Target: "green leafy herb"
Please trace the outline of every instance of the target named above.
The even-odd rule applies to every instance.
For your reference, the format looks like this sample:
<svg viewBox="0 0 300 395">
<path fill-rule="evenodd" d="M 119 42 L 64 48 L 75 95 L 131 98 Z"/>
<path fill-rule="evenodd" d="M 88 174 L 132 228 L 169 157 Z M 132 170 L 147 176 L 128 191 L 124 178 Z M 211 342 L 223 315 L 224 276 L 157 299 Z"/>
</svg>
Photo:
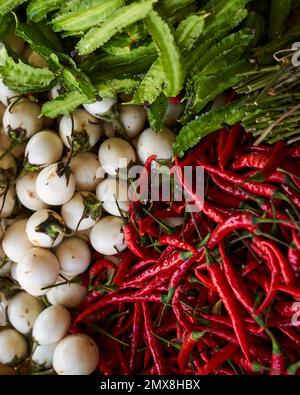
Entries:
<svg viewBox="0 0 300 395">
<path fill-rule="evenodd" d="M 81 6 L 76 10 L 61 14 L 61 13 L 51 22 L 55 31 L 62 31 L 64 30 L 77 32 L 78 30 L 83 31 L 100 24 L 103 21 L 110 15 L 124 5 L 124 0 L 90 0 L 89 2 L 83 1 L 85 7 Z"/>
<path fill-rule="evenodd" d="M 162 129 L 164 117 L 166 113 L 168 105 L 168 98 L 163 94 L 161 94 L 149 108 L 148 113 L 149 121 L 151 128 L 157 132 L 158 132 Z"/>
<path fill-rule="evenodd" d="M 147 46 L 143 46 L 136 49 L 132 49 L 129 53 L 125 55 L 96 57 L 92 55 L 91 59 L 82 64 L 81 67 L 90 77 L 96 84 L 104 80 L 117 79 L 122 75 L 122 78 L 133 77 L 147 72 L 150 67 L 157 57 L 157 53 L 154 44 L 150 44 Z"/>
<path fill-rule="evenodd" d="M 282 35 L 285 29 L 287 19 L 290 13 L 292 4 L 292 0 L 271 0 L 271 9 L 269 25 L 269 36 L 270 40 L 276 39 Z"/>
<path fill-rule="evenodd" d="M 133 104 L 152 103 L 157 99 L 161 92 L 164 81 L 165 76 L 162 64 L 160 59 L 157 59 L 152 65 L 145 76 L 141 82 L 131 103 Z"/>
<path fill-rule="evenodd" d="M 214 45 L 201 57 L 197 63 L 193 68 L 193 73 L 201 72 L 201 75 L 212 74 L 224 69 L 224 67 L 230 66 L 233 62 L 238 61 L 245 52 L 250 42 L 253 37 L 253 33 L 248 29 L 243 29 L 239 31 L 231 34 L 227 36 L 219 42 Z"/>
<path fill-rule="evenodd" d="M 173 146 L 174 153 L 178 156 L 182 157 L 186 150 L 194 146 L 204 137 L 208 134 L 222 128 L 223 124 L 233 125 L 241 120 L 247 109 L 239 102 L 237 103 L 223 106 L 207 113 L 202 114 L 199 118 L 190 122 L 182 128 Z"/>
<path fill-rule="evenodd" d="M 138 86 L 140 82 L 141 81 L 130 79 L 115 79 L 111 80 L 107 80 L 97 85 L 98 92 L 99 96 L 104 97 L 115 97 L 116 94 L 121 92 L 122 93 L 128 94 L 135 90 Z"/>
<path fill-rule="evenodd" d="M 194 81 L 194 87 L 195 93 L 193 99 L 193 108 L 195 113 L 199 113 L 206 105 L 209 101 L 213 99 L 219 94 L 240 82 L 244 75 L 252 66 L 246 60 L 242 60 L 230 66 L 224 70 L 211 75 L 206 75 L 201 73 L 199 77 Z"/>
<path fill-rule="evenodd" d="M 27 9 L 27 15 L 30 20 L 34 22 L 39 22 L 45 19 L 49 13 L 54 11 L 60 8 L 66 1 L 67 0 L 34 0 L 32 1 L 31 1 Z"/>
<path fill-rule="evenodd" d="M 176 96 L 180 91 L 182 87 L 185 76 L 185 72 L 180 52 L 176 45 L 174 37 L 167 23 L 161 18 L 157 12 L 152 11 L 146 19 L 146 25 L 156 44 L 157 45 L 165 76 L 165 87 L 164 91 L 167 96 Z"/>
<path fill-rule="evenodd" d="M 48 60 L 49 56 L 53 53 L 59 53 L 63 51 L 62 47 L 59 40 L 56 36 L 49 28 L 49 27 L 43 24 L 27 23 L 20 23 L 16 17 L 16 35 L 18 36 L 28 43 L 32 49 L 45 59 Z"/>
<path fill-rule="evenodd" d="M 55 118 L 60 115 L 66 115 L 72 112 L 79 106 L 87 101 L 87 97 L 83 94 L 76 91 L 73 91 L 60 96 L 54 100 L 45 103 L 42 108 L 42 114 L 47 117 L 51 118 Z"/>
<path fill-rule="evenodd" d="M 208 14 L 206 13 L 202 13 L 198 15 L 190 15 L 182 21 L 176 30 L 175 35 L 176 41 L 178 46 L 183 54 L 192 50 L 201 34 L 203 31 L 205 23 L 205 19 L 207 18 Z"/>
<path fill-rule="evenodd" d="M 4 15 L 9 12 L 16 8 L 27 1 L 28 0 L 0 0 L 0 14 L 3 15 Z"/>
<path fill-rule="evenodd" d="M 163 0 L 161 7 L 162 11 L 166 14 L 164 15 L 172 15 L 184 8 L 185 8 L 195 3 L 195 0 Z"/>
<path fill-rule="evenodd" d="M 9 14 L 5 14 L 7 15 L 0 15 L 0 38 L 3 39 L 5 35 L 8 31 L 11 23 L 12 21 L 12 16 Z"/>
<path fill-rule="evenodd" d="M 158 0 L 146 0 L 142 2 L 135 2 L 127 6 L 120 8 L 107 18 L 101 26 L 92 29 L 81 39 L 77 45 L 77 49 L 81 55 L 87 55 L 103 45 L 112 37 L 117 33 L 121 31 L 128 26 L 142 19 L 144 19 L 151 10 L 153 5 Z"/>
<path fill-rule="evenodd" d="M 3 43 L 0 49 L 0 74 L 4 81 L 4 83 L 12 89 L 18 92 L 26 93 L 35 92 L 41 91 L 49 89 L 50 85 L 54 80 L 55 76 L 49 69 L 45 68 L 39 68 L 28 65 L 24 63 L 20 60 L 16 63 L 13 58 L 9 56 L 6 49 Z"/>
</svg>

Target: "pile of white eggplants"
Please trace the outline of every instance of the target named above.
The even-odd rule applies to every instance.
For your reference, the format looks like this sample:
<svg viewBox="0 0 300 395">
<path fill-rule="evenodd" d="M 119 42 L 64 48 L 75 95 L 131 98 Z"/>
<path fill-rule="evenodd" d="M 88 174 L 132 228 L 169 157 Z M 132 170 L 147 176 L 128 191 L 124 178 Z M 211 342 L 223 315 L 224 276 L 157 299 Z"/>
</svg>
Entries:
<svg viewBox="0 0 300 395">
<path fill-rule="evenodd" d="M 108 259 L 118 263 L 117 253 L 127 248 L 123 238 L 120 210 L 127 212 L 130 204 L 126 199 L 116 203 L 115 190 L 128 191 L 127 182 L 119 177 L 121 173 L 120 163 L 130 166 L 136 163 L 143 164 L 149 156 L 155 154 L 158 159 L 170 159 L 172 155 L 172 145 L 175 137 L 170 129 L 179 115 L 179 106 L 170 103 L 165 118 L 165 128 L 158 134 L 148 127 L 146 112 L 142 106 L 125 104 L 128 98 L 102 98 L 92 104 L 83 105 L 71 114 L 52 120 L 40 116 L 41 105 L 30 96 L 21 96 L 10 90 L 0 79 L 0 183 L 1 253 L 0 278 L 11 278 L 19 288 L 10 299 L 0 290 L 0 364 L 16 367 L 28 360 L 41 371 L 52 371 L 60 375 L 85 375 L 93 373 L 97 366 L 99 355 L 97 346 L 91 338 L 83 334 L 67 334 L 72 320 L 70 311 L 81 303 L 87 292 L 87 287 L 76 279 L 88 269 L 91 259 L 91 246 Z M 39 67 L 45 67 L 45 61 L 29 49 L 17 38 L 13 38 L 11 45 L 18 54 L 22 52 L 28 62 Z M 106 120 L 118 107 L 118 124 Z M 49 94 L 53 99 L 58 94 L 60 87 L 56 86 Z M 118 125 L 122 125 L 122 132 L 126 139 L 118 131 Z"/>
</svg>

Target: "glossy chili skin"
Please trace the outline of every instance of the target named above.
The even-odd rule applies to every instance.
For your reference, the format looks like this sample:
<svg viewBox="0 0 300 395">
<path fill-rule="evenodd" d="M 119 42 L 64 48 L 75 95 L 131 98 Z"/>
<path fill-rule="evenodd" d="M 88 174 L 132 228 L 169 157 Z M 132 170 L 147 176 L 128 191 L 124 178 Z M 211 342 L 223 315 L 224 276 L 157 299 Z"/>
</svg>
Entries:
<svg viewBox="0 0 300 395">
<path fill-rule="evenodd" d="M 181 240 L 180 238 L 173 235 L 172 236 L 166 235 L 164 235 L 159 238 L 159 243 L 164 245 L 165 244 L 169 246 L 178 248 L 180 249 L 189 251 L 193 253 L 197 253 L 197 249 L 193 246 L 187 242 Z"/>
<path fill-rule="evenodd" d="M 160 344 L 157 338 L 153 334 L 154 329 L 151 314 L 151 312 L 147 303 L 143 302 L 142 307 L 144 317 L 145 335 L 149 349 L 151 353 L 153 358 L 154 363 L 158 375 L 167 374 L 167 366 L 165 362 Z"/>
<path fill-rule="evenodd" d="M 107 259 L 102 258 L 93 264 L 89 270 L 89 275 L 90 277 L 94 277 L 98 275 L 102 270 L 108 269 L 117 270 L 117 267 L 114 263 Z"/>
<path fill-rule="evenodd" d="M 74 326 L 77 326 L 81 322 L 87 317 L 91 315 L 95 312 L 111 304 L 127 303 L 140 302 L 147 301 L 160 302 L 160 294 L 155 294 L 143 296 L 137 296 L 135 292 L 125 292 L 122 294 L 112 293 L 104 297 L 95 303 L 89 306 L 81 313 L 77 316 L 74 322 Z"/>
<path fill-rule="evenodd" d="M 226 137 L 224 146 L 220 156 L 219 163 L 220 168 L 223 170 L 226 166 L 232 157 L 236 146 L 241 137 L 242 128 L 240 124 L 237 124 L 231 127 L 230 127 Z"/>
<path fill-rule="evenodd" d="M 244 324 L 241 318 L 240 308 L 237 303 L 236 298 L 224 275 L 224 274 L 219 264 L 212 259 L 210 255 L 207 254 L 208 271 L 210 275 L 211 279 L 215 286 L 220 297 L 223 302 L 226 309 L 231 319 L 233 327 L 241 347 L 242 351 L 247 359 L 250 360 L 249 344 Z"/>
<path fill-rule="evenodd" d="M 227 254 L 226 255 L 225 245 L 223 241 L 219 245 L 220 255 L 222 259 L 223 268 L 228 282 L 239 301 L 248 312 L 249 314 L 253 313 L 255 302 L 252 296 L 248 291 L 246 286 L 242 278 L 239 274 L 234 268 Z"/>
<path fill-rule="evenodd" d="M 207 361 L 203 368 L 200 369 L 197 373 L 197 374 L 201 375 L 205 375 L 209 374 L 214 370 L 216 369 L 233 354 L 237 351 L 238 347 L 234 344 L 229 343 L 226 346 L 213 356 L 211 360 Z"/>
<path fill-rule="evenodd" d="M 178 355 L 178 361 L 179 369 L 183 375 L 185 371 L 185 367 L 190 357 L 190 355 L 194 347 L 199 341 L 203 335 L 203 332 L 187 332 L 187 333 L 183 341 L 180 351 Z"/>
</svg>

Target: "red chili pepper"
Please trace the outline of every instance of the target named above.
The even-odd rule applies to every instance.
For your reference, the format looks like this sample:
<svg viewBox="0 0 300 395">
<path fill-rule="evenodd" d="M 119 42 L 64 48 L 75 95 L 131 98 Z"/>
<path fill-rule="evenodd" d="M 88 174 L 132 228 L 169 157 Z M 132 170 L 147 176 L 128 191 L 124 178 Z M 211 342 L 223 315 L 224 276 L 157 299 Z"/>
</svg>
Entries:
<svg viewBox="0 0 300 395">
<path fill-rule="evenodd" d="M 204 285 L 208 288 L 213 290 L 215 292 L 217 291 L 215 286 L 212 282 L 212 281 L 199 271 L 198 271 L 196 267 L 195 272 L 195 274 L 198 280 Z"/>
<path fill-rule="evenodd" d="M 243 176 L 237 174 L 228 170 L 227 171 L 223 171 L 201 160 L 197 160 L 197 163 L 209 172 L 218 176 L 219 176 L 226 181 L 230 182 L 234 184 L 240 184 L 240 187 L 256 195 L 264 197 L 270 199 L 279 198 L 282 196 L 277 188 L 271 184 L 254 182 L 248 182 L 247 177 L 243 175 Z"/>
<path fill-rule="evenodd" d="M 283 284 L 278 284 L 276 287 L 277 291 L 280 291 L 288 294 L 292 296 L 296 299 L 300 299 L 300 288 L 298 287 L 285 285 Z"/>
<path fill-rule="evenodd" d="M 188 320 L 188 316 L 184 313 L 180 299 L 179 294 L 180 296 L 180 288 L 178 287 L 175 291 L 172 301 L 172 305 L 175 316 L 181 327 L 190 332 L 197 331 L 196 325 L 192 324 L 190 320 Z"/>
<path fill-rule="evenodd" d="M 207 296 L 208 304 L 208 305 L 213 306 L 219 301 L 219 297 L 218 293 L 211 288 L 210 289 L 209 287 Z"/>
<path fill-rule="evenodd" d="M 106 375 L 113 375 L 113 371 L 112 370 L 106 362 L 105 358 L 104 357 L 100 352 L 99 355 L 98 370 L 101 374 Z"/>
<path fill-rule="evenodd" d="M 137 275 L 133 278 L 122 284 L 121 288 L 132 287 L 137 287 L 145 281 L 159 274 L 161 274 L 172 269 L 183 262 L 182 255 L 182 251 L 175 251 L 170 255 L 163 261 L 158 263 L 152 267 Z"/>
<path fill-rule="evenodd" d="M 188 243 L 183 241 L 178 237 L 177 237 L 174 235 L 164 235 L 159 238 L 159 243 L 163 245 L 167 245 L 173 247 L 189 251 L 195 254 L 197 253 L 197 249 L 195 247 Z"/>
<path fill-rule="evenodd" d="M 241 136 L 241 131 L 242 129 L 240 124 L 238 124 L 231 127 L 230 128 L 228 133 L 227 134 L 225 142 L 219 163 L 219 165 L 222 170 L 225 168 L 229 161 L 232 157 L 236 146 Z"/>
<path fill-rule="evenodd" d="M 257 224 L 255 224 L 255 218 L 252 214 L 249 213 L 245 214 L 240 214 L 233 216 L 229 218 L 224 222 L 219 225 L 213 232 L 207 245 L 209 249 L 212 249 L 218 245 L 228 234 L 237 229 L 242 228 L 247 230 L 252 233 L 256 233 L 255 232 L 257 228 Z"/>
<path fill-rule="evenodd" d="M 148 189 L 149 181 L 149 175 L 151 171 L 152 162 L 156 159 L 157 155 L 152 155 L 147 158 L 147 159 L 145 163 L 143 171 L 140 177 L 137 181 L 137 188 L 139 188 L 139 194 L 142 199 L 144 199 L 148 197 L 146 193 Z M 133 198 L 132 201 L 139 201 L 139 197 L 137 193 L 135 193 Z"/>
<path fill-rule="evenodd" d="M 150 294 L 155 291 L 157 291 L 162 287 L 165 285 L 167 288 L 167 284 L 169 279 L 169 273 L 159 276 L 156 277 L 146 284 L 147 285 L 143 284 L 140 285 L 140 289 L 141 290 L 137 291 L 137 295 L 140 296 Z"/>
<path fill-rule="evenodd" d="M 157 266 L 161 265 L 167 258 L 168 257 L 170 257 L 176 250 L 176 248 L 169 246 L 167 246 L 157 261 Z"/>
<path fill-rule="evenodd" d="M 141 343 L 143 332 L 143 314 L 142 307 L 140 303 L 135 303 L 134 308 L 134 315 L 132 331 L 132 335 L 130 351 L 129 365 L 131 370 L 135 372 L 136 362 L 136 357 L 137 351 Z"/>
<path fill-rule="evenodd" d="M 90 277 L 94 277 L 98 275 L 103 269 L 111 269 L 116 271 L 117 270 L 117 266 L 112 261 L 103 258 L 96 262 L 95 262 L 89 270 L 89 275 Z"/>
<path fill-rule="evenodd" d="M 255 238 L 254 243 L 256 243 L 265 255 L 270 257 L 272 253 L 276 259 L 279 265 L 284 282 L 288 285 L 294 284 L 295 280 L 294 274 L 289 263 L 286 259 L 282 252 L 279 249 L 272 241 L 268 241 L 260 238 Z"/>
<path fill-rule="evenodd" d="M 242 351 L 246 358 L 250 360 L 249 346 L 244 324 L 241 318 L 239 306 L 237 302 L 236 298 L 223 273 L 221 269 L 219 264 L 212 259 L 211 255 L 207 254 L 208 271 L 211 277 L 212 281 L 217 289 L 219 296 L 223 303 L 231 319 L 233 327 L 240 345 Z"/>
<path fill-rule="evenodd" d="M 262 312 L 272 303 L 275 298 L 277 291 L 277 287 L 280 282 L 279 263 L 276 256 L 273 251 L 266 246 L 263 239 L 259 238 L 254 238 L 254 244 L 258 246 L 262 251 L 268 259 L 267 261 L 270 267 L 271 271 L 271 280 L 269 288 L 265 299 L 259 308 L 256 313 L 258 315 Z"/>
<path fill-rule="evenodd" d="M 122 253 L 122 258 L 119 265 L 116 273 L 114 277 L 114 283 L 120 286 L 129 270 L 129 266 L 131 263 L 134 257 L 134 256 L 131 251 L 126 251 Z"/>
<path fill-rule="evenodd" d="M 130 268 L 129 272 L 127 277 L 129 278 L 141 271 L 143 270 L 150 265 L 156 263 L 156 260 L 151 258 L 152 259 L 148 259 L 142 260 L 138 262 Z"/>
<path fill-rule="evenodd" d="M 132 373 L 128 365 L 127 359 L 125 357 L 121 349 L 121 345 L 117 342 L 115 342 L 114 345 L 115 350 L 120 366 L 122 375 L 129 375 Z"/>
<path fill-rule="evenodd" d="M 270 155 L 267 161 L 261 169 L 252 177 L 251 178 L 252 181 L 257 181 L 261 182 L 265 180 L 279 167 L 281 163 L 285 156 L 285 144 L 284 140 L 279 140 L 272 148 L 271 154 Z"/>
<path fill-rule="evenodd" d="M 208 363 L 209 362 L 209 358 L 206 350 L 202 350 L 202 353 L 201 351 L 200 356 L 205 363 Z M 201 371 L 202 367 L 202 365 L 200 368 Z"/>
<path fill-rule="evenodd" d="M 270 288 L 270 282 L 269 277 L 268 277 L 257 271 L 252 271 L 252 272 L 247 274 L 246 277 L 250 280 L 257 284 L 263 289 L 265 293 L 268 293 Z"/>
<path fill-rule="evenodd" d="M 149 227 L 155 222 L 155 218 L 160 219 L 164 219 L 170 217 L 178 217 L 182 216 L 182 213 L 179 213 L 173 210 L 162 209 L 160 210 L 156 210 L 150 214 L 152 214 L 152 216 L 148 216 L 143 219 L 142 218 L 139 222 L 139 231 L 141 236 L 143 236 L 146 232 Z"/>
<path fill-rule="evenodd" d="M 281 172 L 277 171 L 274 172 L 266 178 L 266 181 L 269 182 L 280 184 L 285 184 L 294 187 L 294 185 L 288 176 Z M 251 172 L 247 172 L 246 175 L 249 179 L 257 174 L 255 171 L 249 171 Z"/>
<path fill-rule="evenodd" d="M 214 174 L 210 174 L 210 177 L 215 184 L 215 185 L 221 189 L 229 195 L 229 199 L 231 197 L 237 198 L 235 199 L 245 201 L 250 201 L 252 200 L 251 196 L 248 195 L 250 194 L 237 187 L 231 183 Z"/>
<path fill-rule="evenodd" d="M 218 161 L 219 167 L 224 168 L 221 166 L 222 158 L 222 154 L 225 146 L 226 140 L 228 133 L 228 127 L 224 127 L 219 131 L 217 141 L 217 151 Z"/>
<path fill-rule="evenodd" d="M 232 164 L 231 168 L 234 170 L 238 170 L 246 168 L 251 168 L 260 169 L 264 167 L 268 161 L 268 155 L 267 155 L 263 153 L 253 153 L 249 154 L 245 154 L 241 156 L 238 157 Z"/>
<path fill-rule="evenodd" d="M 144 317 L 145 333 L 147 344 L 151 353 L 158 375 L 167 374 L 167 367 L 164 361 L 163 353 L 159 342 L 157 338 L 153 334 L 153 326 L 151 314 L 149 307 L 147 303 L 142 303 L 142 306 Z"/>
<path fill-rule="evenodd" d="M 77 326 L 81 322 L 87 317 L 91 315 L 96 311 L 101 309 L 111 304 L 129 303 L 133 303 L 146 301 L 159 303 L 161 302 L 161 298 L 159 293 L 154 293 L 151 295 L 141 296 L 137 296 L 135 292 L 128 292 L 121 294 L 114 292 L 104 297 L 100 300 L 93 304 L 89 306 L 80 314 L 76 318 L 74 322 L 74 326 Z"/>
<path fill-rule="evenodd" d="M 244 146 L 243 149 L 247 151 L 257 152 L 262 153 L 267 153 L 269 154 L 272 150 L 272 146 L 265 146 L 261 144 L 257 146 Z M 285 149 L 285 153 L 287 157 L 295 159 L 300 159 L 300 147 L 286 147 Z"/>
<path fill-rule="evenodd" d="M 180 284 L 181 281 L 185 274 L 189 269 L 194 262 L 204 257 L 204 251 L 202 247 L 196 254 L 188 259 L 181 263 L 172 276 L 170 282 L 170 288 L 175 290 Z"/>
<path fill-rule="evenodd" d="M 244 371 L 248 374 L 258 373 L 262 374 L 264 370 L 264 367 L 258 363 L 256 362 L 251 362 L 247 360 L 246 359 L 243 355 L 242 353 L 238 352 L 231 357 L 233 361 L 233 362 L 242 367 Z"/>
<path fill-rule="evenodd" d="M 296 192 L 293 188 L 288 185 L 282 185 L 281 187 L 294 204 L 299 210 L 300 208 L 300 193 Z"/>
<path fill-rule="evenodd" d="M 112 332 L 115 337 L 118 337 L 126 333 L 132 327 L 134 316 L 133 318 L 133 313 L 131 313 L 126 321 L 126 315 L 121 316 L 120 320 L 118 322 L 114 328 Z M 124 319 L 121 318 L 125 317 L 124 318 Z"/>
<path fill-rule="evenodd" d="M 189 219 L 185 222 L 182 233 L 184 238 L 185 239 L 189 239 L 195 231 L 196 230 L 195 226 L 195 222 L 197 225 L 203 218 L 203 213 L 201 212 L 197 212 L 193 214 L 193 217 L 187 218 Z"/>
<path fill-rule="evenodd" d="M 203 197 L 198 195 L 195 191 L 194 193 L 192 186 L 188 185 L 184 180 L 183 175 L 181 169 L 179 165 L 179 162 L 177 158 L 175 158 L 175 166 L 173 170 L 177 180 L 181 185 L 182 186 L 186 196 L 186 201 L 187 199 L 189 203 L 193 202 L 193 204 L 197 206 L 197 207 L 201 212 L 203 205 Z"/>
<path fill-rule="evenodd" d="M 225 250 L 225 246 L 222 241 L 219 246 L 220 253 L 222 260 L 224 272 L 226 276 L 228 282 L 236 296 L 238 300 L 248 312 L 248 313 L 252 314 L 255 303 L 253 297 L 248 291 L 245 283 L 242 278 L 232 265 L 231 261 L 227 255 Z"/>
<path fill-rule="evenodd" d="M 282 168 L 289 173 L 289 176 L 279 171 L 268 172 L 264 179 L 269 182 L 274 182 L 288 185 L 294 188 L 294 184 L 299 188 L 300 188 L 300 180 L 297 178 L 300 174 L 297 168 L 293 164 L 288 161 L 283 161 Z M 263 169 L 268 164 L 269 158 L 268 154 L 259 153 L 257 154 L 246 154 L 239 157 L 232 165 L 232 170 L 238 170 L 247 167 L 258 169 Z M 248 179 L 251 179 L 257 175 L 257 172 L 251 172 L 247 174 Z M 290 178 L 293 180 L 293 184 Z"/>
<path fill-rule="evenodd" d="M 293 163 L 287 160 L 284 162 L 282 166 L 285 171 L 287 172 L 294 183 L 297 187 L 299 190 L 300 188 L 300 178 L 299 180 L 300 175 L 299 166 L 294 165 Z"/>
<path fill-rule="evenodd" d="M 142 259 L 150 258 L 149 257 L 149 252 L 145 251 L 142 247 L 138 245 L 137 238 L 138 240 L 138 235 L 134 228 L 131 224 L 126 224 L 128 225 L 123 226 L 123 232 L 126 244 L 130 251 L 136 256 Z"/>
<path fill-rule="evenodd" d="M 288 250 L 288 260 L 294 272 L 296 278 L 299 278 L 300 274 L 300 251 L 298 248 L 294 248 L 290 247 Z"/>
<path fill-rule="evenodd" d="M 296 147 L 287 147 L 286 149 L 286 153 L 287 157 L 293 158 L 296 159 L 300 159 L 300 147 L 298 146 Z"/>
<path fill-rule="evenodd" d="M 260 263 L 259 261 L 255 260 L 250 260 L 246 265 L 241 272 L 242 277 L 244 277 L 246 276 L 254 270 L 255 270 L 259 267 Z"/>
<path fill-rule="evenodd" d="M 210 186 L 209 186 L 207 190 L 207 194 L 206 197 L 211 201 L 223 207 L 231 208 L 231 209 L 235 208 L 237 209 L 241 207 L 241 201 L 235 197 L 221 191 L 217 190 L 217 189 Z"/>
<path fill-rule="evenodd" d="M 218 368 L 229 358 L 237 351 L 238 347 L 234 344 L 229 343 L 225 346 L 217 353 L 205 364 L 203 368 L 198 371 L 197 374 L 202 375 L 207 375 L 211 373 L 216 369 Z"/>
<path fill-rule="evenodd" d="M 227 329 L 221 328 L 218 326 L 211 326 L 208 328 L 210 333 L 222 339 L 234 344 L 239 345 L 238 341 L 235 336 L 231 331 Z M 255 360 L 261 361 L 264 363 L 269 363 L 270 361 L 271 355 L 269 351 L 263 347 L 259 345 L 252 343 L 250 343 L 250 351 L 251 355 L 255 358 Z"/>
<path fill-rule="evenodd" d="M 283 333 L 296 344 L 300 347 L 300 335 L 294 328 L 288 327 L 280 327 L 280 331 Z"/>
<path fill-rule="evenodd" d="M 277 302 L 275 306 L 276 313 L 277 312 L 282 316 L 290 318 L 294 315 L 296 311 L 295 308 L 295 302 Z"/>
<path fill-rule="evenodd" d="M 279 343 L 271 331 L 266 329 L 267 332 L 272 342 L 272 361 L 270 375 L 283 375 L 285 370 L 285 358 L 283 352 Z"/>
<path fill-rule="evenodd" d="M 185 367 L 187 363 L 191 353 L 194 347 L 204 334 L 206 332 L 204 331 L 200 332 L 188 332 L 183 341 L 180 351 L 178 355 L 178 362 L 179 368 L 181 373 L 184 374 Z"/>
<path fill-rule="evenodd" d="M 204 157 L 207 150 L 207 149 L 211 147 L 214 138 L 213 134 L 209 134 L 209 135 L 203 138 L 198 145 L 194 148 L 193 149 L 182 162 L 177 161 L 177 165 L 181 167 L 182 168 L 185 166 L 189 166 L 195 163 L 196 159 L 200 157 Z"/>
<path fill-rule="evenodd" d="M 206 201 L 205 201 L 203 205 L 203 211 L 208 218 L 217 223 L 222 223 L 227 220 L 230 214 L 223 211 L 223 210 L 216 207 Z"/>
</svg>

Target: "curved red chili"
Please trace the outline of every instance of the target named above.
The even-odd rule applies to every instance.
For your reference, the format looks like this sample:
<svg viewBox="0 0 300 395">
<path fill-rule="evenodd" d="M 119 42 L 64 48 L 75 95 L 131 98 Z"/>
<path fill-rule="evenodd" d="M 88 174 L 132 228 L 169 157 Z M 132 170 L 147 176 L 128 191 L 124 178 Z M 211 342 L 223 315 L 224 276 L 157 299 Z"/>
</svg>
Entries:
<svg viewBox="0 0 300 395">
<path fill-rule="evenodd" d="M 250 314 L 252 314 L 255 302 L 252 296 L 248 291 L 246 285 L 241 277 L 238 272 L 234 269 L 230 260 L 225 251 L 225 246 L 222 241 L 219 245 L 220 254 L 222 259 L 224 272 L 226 276 L 228 282 L 239 301 Z"/>
<path fill-rule="evenodd" d="M 151 314 L 148 304 L 143 302 L 142 306 L 144 317 L 145 337 L 146 335 L 147 344 L 152 355 L 153 360 L 157 371 L 157 374 L 161 375 L 167 373 L 167 366 L 164 360 L 163 353 L 159 342 L 157 338 L 153 334 L 154 327 L 153 326 Z"/>
<path fill-rule="evenodd" d="M 229 343 L 225 346 L 218 352 L 205 364 L 203 368 L 202 368 L 196 373 L 199 375 L 207 375 L 219 367 L 237 351 L 238 347 L 234 344 Z"/>
<path fill-rule="evenodd" d="M 231 319 L 233 327 L 235 332 L 241 348 L 246 358 L 250 360 L 249 344 L 243 321 L 242 322 L 239 306 L 237 302 L 236 298 L 223 273 L 220 267 L 220 265 L 213 260 L 210 254 L 207 254 L 208 271 L 222 301 Z"/>
</svg>

